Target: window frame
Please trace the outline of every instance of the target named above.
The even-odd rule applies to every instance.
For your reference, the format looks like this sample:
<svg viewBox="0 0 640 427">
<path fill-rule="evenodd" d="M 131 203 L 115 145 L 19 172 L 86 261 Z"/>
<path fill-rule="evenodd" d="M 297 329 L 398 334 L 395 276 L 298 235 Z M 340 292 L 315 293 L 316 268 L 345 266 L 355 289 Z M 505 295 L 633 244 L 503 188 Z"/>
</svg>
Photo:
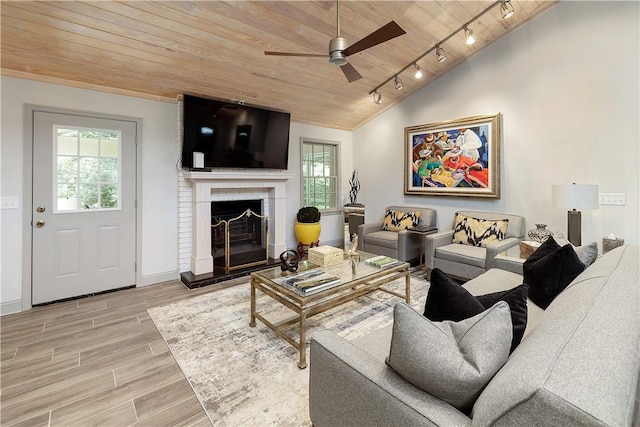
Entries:
<svg viewBox="0 0 640 427">
<path fill-rule="evenodd" d="M 304 173 L 304 148 L 306 144 L 331 146 L 335 148 L 335 169 L 336 189 L 334 203 L 336 207 L 319 209 L 322 214 L 338 214 L 342 212 L 342 207 L 340 201 L 342 200 L 341 189 L 341 182 L 342 178 L 341 167 L 341 141 L 326 140 L 304 137 L 300 137 L 300 194 L 301 208 L 305 200 L 305 193 L 304 186 L 305 178 L 309 178 Z"/>
</svg>

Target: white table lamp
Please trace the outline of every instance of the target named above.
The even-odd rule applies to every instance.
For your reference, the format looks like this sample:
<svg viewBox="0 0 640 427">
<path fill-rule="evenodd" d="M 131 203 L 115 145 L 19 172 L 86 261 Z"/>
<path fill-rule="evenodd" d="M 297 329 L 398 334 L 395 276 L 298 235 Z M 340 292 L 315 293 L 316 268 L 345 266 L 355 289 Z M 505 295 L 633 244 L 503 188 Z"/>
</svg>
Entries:
<svg viewBox="0 0 640 427">
<path fill-rule="evenodd" d="M 564 185 L 552 185 L 552 203 L 553 207 L 558 207 L 569 208 L 567 219 L 568 219 L 568 240 L 575 246 L 581 246 L 581 212 L 577 209 L 597 209 L 599 204 L 598 185 L 593 185 L 577 184 L 576 183 Z"/>
</svg>

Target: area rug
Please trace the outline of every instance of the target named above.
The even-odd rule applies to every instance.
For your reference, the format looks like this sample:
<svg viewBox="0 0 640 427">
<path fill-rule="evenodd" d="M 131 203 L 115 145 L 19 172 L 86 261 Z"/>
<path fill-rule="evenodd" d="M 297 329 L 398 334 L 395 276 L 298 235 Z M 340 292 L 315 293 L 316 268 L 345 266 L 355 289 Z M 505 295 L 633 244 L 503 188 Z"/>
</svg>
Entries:
<svg viewBox="0 0 640 427">
<path fill-rule="evenodd" d="M 162 307 L 151 308 L 147 310 L 196 394 L 212 423 L 217 426 L 306 426 L 311 425 L 308 413 L 308 384 L 309 368 L 302 370 L 297 367 L 298 355 L 294 348 L 259 321 L 256 327 L 250 327 L 250 283 L 243 284 Z M 400 299 L 384 292 L 375 292 L 308 319 L 307 352 L 310 338 L 320 330 L 328 328 L 349 341 L 392 323 L 392 308 Z M 293 313 L 275 301 L 258 291 L 257 310 L 273 322 L 293 317 Z M 422 312 L 429 282 L 411 277 L 411 305 Z M 389 288 L 404 293 L 404 279 L 390 283 Z M 306 354 L 309 366 L 313 363 Z"/>
</svg>

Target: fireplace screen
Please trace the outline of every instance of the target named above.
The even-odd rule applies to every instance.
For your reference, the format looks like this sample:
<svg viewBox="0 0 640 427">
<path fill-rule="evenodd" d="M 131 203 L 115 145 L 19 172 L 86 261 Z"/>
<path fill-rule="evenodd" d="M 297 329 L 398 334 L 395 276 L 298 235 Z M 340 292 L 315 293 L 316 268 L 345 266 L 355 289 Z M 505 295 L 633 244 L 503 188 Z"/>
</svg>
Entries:
<svg viewBox="0 0 640 427">
<path fill-rule="evenodd" d="M 231 218 L 212 217 L 212 254 L 214 258 L 214 270 L 226 273 L 239 269 L 268 263 L 268 240 L 269 224 L 268 217 L 256 213 L 247 208 L 242 214 Z"/>
</svg>

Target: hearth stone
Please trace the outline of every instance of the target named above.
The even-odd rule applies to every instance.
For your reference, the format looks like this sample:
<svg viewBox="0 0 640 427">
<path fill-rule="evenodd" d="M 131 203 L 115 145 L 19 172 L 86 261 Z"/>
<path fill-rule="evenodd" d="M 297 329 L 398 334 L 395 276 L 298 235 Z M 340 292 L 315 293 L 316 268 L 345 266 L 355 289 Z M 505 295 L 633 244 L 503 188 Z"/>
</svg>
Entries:
<svg viewBox="0 0 640 427">
<path fill-rule="evenodd" d="M 181 273 L 180 280 L 184 285 L 190 289 L 200 288 L 201 287 L 218 283 L 240 277 L 248 276 L 251 272 L 273 267 L 280 264 L 280 260 L 269 258 L 267 265 L 259 265 L 236 270 L 226 273 L 214 269 L 215 272 L 198 275 L 194 275 L 191 271 Z"/>
</svg>

